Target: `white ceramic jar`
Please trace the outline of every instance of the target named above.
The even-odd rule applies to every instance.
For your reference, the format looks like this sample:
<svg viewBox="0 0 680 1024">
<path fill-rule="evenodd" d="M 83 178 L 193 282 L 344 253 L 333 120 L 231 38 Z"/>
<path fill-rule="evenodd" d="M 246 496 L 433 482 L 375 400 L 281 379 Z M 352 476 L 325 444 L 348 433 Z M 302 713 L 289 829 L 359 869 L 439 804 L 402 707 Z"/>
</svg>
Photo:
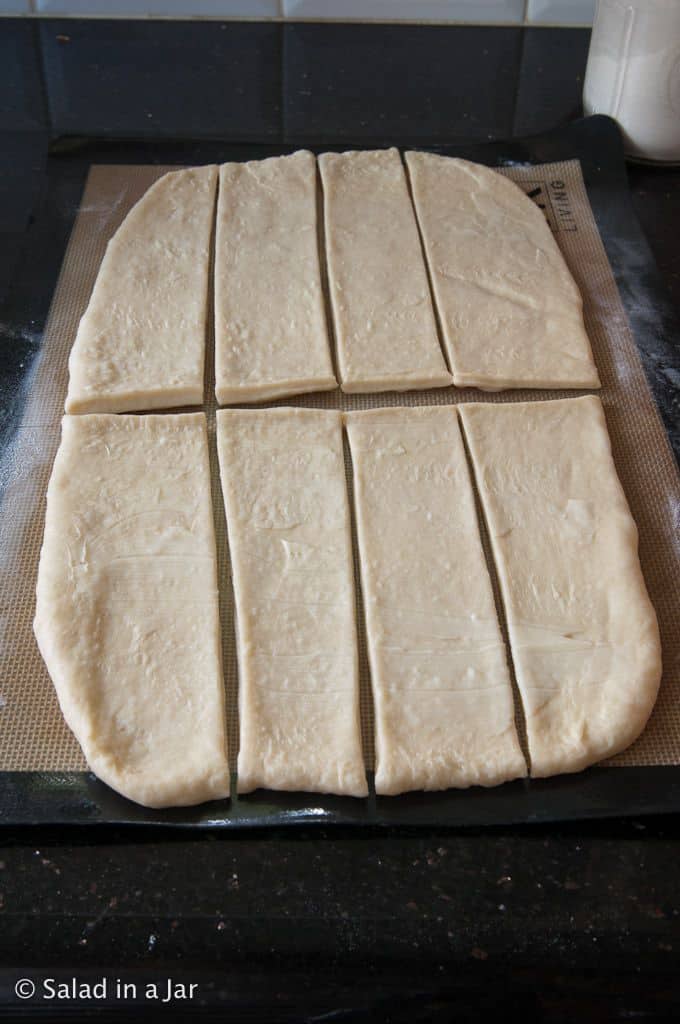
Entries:
<svg viewBox="0 0 680 1024">
<path fill-rule="evenodd" d="M 607 114 L 617 120 L 623 132 L 626 152 L 631 156 L 655 161 L 680 162 L 680 0 L 599 0 L 590 44 L 583 99 L 585 112 Z"/>
</svg>

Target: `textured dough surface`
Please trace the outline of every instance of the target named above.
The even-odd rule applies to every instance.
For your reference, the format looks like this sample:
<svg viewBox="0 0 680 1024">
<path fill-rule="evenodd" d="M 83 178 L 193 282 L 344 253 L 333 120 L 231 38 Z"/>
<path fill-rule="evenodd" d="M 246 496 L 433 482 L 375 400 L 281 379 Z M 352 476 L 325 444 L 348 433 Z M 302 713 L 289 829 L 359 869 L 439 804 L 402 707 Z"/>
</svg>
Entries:
<svg viewBox="0 0 680 1024">
<path fill-rule="evenodd" d="M 603 410 L 599 398 L 584 398 L 502 405 L 462 405 L 460 409 L 489 528 L 501 583 L 515 668 L 526 716 L 532 776 L 576 771 L 626 748 L 642 730 L 654 705 L 661 676 L 661 652 L 656 616 L 646 591 L 637 553 L 637 531 L 614 467 Z"/>
<path fill-rule="evenodd" d="M 440 347 L 424 261 L 402 162 L 397 149 L 363 152 L 325 153 L 319 159 L 324 195 L 326 249 L 341 387 L 344 392 L 403 390 L 444 386 L 452 384 Z"/>
<path fill-rule="evenodd" d="M 218 411 L 218 444 L 236 601 L 239 680 L 240 746 L 238 758 L 238 791 L 244 793 L 259 787 L 284 790 L 302 790 L 364 796 L 367 792 L 359 725 L 357 645 L 350 526 L 342 443 L 341 415 L 337 412 L 285 408 L 263 411 Z"/>
<path fill-rule="evenodd" d="M 211 236 L 217 173 L 215 165 L 170 172 L 158 180 L 131 210 L 109 243 L 86 311 L 81 320 L 69 360 L 70 377 L 65 409 L 67 413 L 132 411 L 198 404 L 203 400 L 206 319 Z"/>
<path fill-rule="evenodd" d="M 216 237 L 215 307 L 216 357 L 216 395 L 219 403 L 253 402 L 311 391 L 329 390 L 337 386 L 332 366 L 321 281 L 317 227 L 317 182 L 315 157 L 302 150 L 292 155 L 242 163 L 230 163 L 221 165 Z"/>
<path fill-rule="evenodd" d="M 203 414 L 124 416 L 102 414 L 63 418 L 62 437 L 48 489 L 46 523 L 37 584 L 36 638 L 56 689 L 61 708 L 93 771 L 122 795 L 149 807 L 188 805 L 229 795 L 214 532 L 211 505 L 206 423 Z"/>
<path fill-rule="evenodd" d="M 488 168 L 464 160 L 411 151 L 406 158 L 418 220 L 422 234 L 439 318 L 455 384 L 494 390 L 509 388 L 598 388 L 600 384 L 583 321 L 582 298 L 542 212 L 515 183 Z"/>
<path fill-rule="evenodd" d="M 395 794 L 414 789 L 434 790 L 478 784 L 490 786 L 527 774 L 516 731 L 510 679 L 490 582 L 479 535 L 472 489 L 455 407 L 385 409 L 345 414 L 354 470 L 356 513 L 376 725 L 376 793 Z"/>
</svg>

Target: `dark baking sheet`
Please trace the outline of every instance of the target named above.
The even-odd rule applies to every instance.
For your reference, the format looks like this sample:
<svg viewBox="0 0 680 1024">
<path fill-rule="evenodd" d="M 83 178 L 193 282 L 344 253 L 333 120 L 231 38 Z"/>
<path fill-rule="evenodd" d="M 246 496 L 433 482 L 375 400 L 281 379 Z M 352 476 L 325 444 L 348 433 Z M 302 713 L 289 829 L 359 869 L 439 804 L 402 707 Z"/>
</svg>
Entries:
<svg viewBox="0 0 680 1024">
<path fill-rule="evenodd" d="M 680 767 L 629 768 L 592 768 L 580 774 L 544 780 L 524 780 L 495 788 L 359 800 L 314 795 L 262 792 L 196 808 L 156 811 L 141 808 L 114 793 L 89 772 L 0 772 L 0 824 L 160 824 L 177 827 L 239 828 L 304 824 L 486 826 L 680 811 Z M 430 147 L 434 150 L 492 165 L 580 160 L 591 205 L 642 357 L 644 369 L 676 457 L 680 463 L 680 352 L 677 347 L 677 327 L 652 256 L 632 210 L 619 131 L 608 117 L 587 118 L 548 134 L 508 142 Z M 210 142 L 109 143 L 88 139 L 59 143 L 47 159 L 33 220 L 27 232 L 13 286 L 0 317 L 0 408 L 0 441 L 7 444 L 20 422 L 33 361 L 40 348 L 49 304 L 90 165 L 97 163 L 186 164 L 262 158 L 298 147 Z"/>
</svg>

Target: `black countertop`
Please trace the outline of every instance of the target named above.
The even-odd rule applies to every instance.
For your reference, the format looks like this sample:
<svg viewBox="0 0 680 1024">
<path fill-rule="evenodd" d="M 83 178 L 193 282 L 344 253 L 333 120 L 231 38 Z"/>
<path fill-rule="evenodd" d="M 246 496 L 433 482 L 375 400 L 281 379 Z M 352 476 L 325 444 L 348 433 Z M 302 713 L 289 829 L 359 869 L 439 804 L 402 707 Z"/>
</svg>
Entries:
<svg viewBox="0 0 680 1024">
<path fill-rule="evenodd" d="M 198 1019 L 201 1000 L 222 1019 L 311 1020 L 332 1013 L 338 1020 L 475 1020 L 485 1012 L 518 1010 L 529 1020 L 677 1019 L 680 1014 L 680 874 L 677 870 L 679 820 L 671 816 L 630 821 L 473 831 L 433 830 L 264 832 L 245 835 L 169 834 L 163 831 L 6 829 L 0 833 L 0 1017 L 20 1005 L 13 991 L 18 977 L 34 977 L 40 994 L 21 1005 L 56 1020 L 56 1000 L 39 1000 L 44 976 L 108 981 L 107 1000 L 81 1000 L 80 1011 L 106 1003 L 115 1017 L 143 1007 L 147 1020 L 156 1003 L 117 997 L 115 978 L 138 986 L 174 980 L 198 985 L 182 1019 Z M 0 22 L 0 299 L 15 286 L 24 235 L 41 192 L 45 164 L 94 137 L 105 140 L 222 139 L 234 142 L 434 144 L 532 134 L 577 117 L 589 36 L 588 30 L 416 26 L 6 20 Z M 680 305 L 680 261 L 676 241 L 680 219 L 680 171 L 628 167 L 634 204 L 677 309 Z M 6 344 L 24 344 L 8 326 Z M 164 1020 L 183 1003 L 162 1006 Z"/>
</svg>

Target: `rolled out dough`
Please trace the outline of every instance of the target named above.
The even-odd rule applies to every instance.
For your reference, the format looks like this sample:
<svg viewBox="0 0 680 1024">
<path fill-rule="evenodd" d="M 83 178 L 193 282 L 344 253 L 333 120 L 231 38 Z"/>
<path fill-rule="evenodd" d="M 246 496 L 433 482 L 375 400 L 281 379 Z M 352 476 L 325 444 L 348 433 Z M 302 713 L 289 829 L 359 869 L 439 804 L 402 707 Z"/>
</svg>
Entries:
<svg viewBox="0 0 680 1024">
<path fill-rule="evenodd" d="M 206 424 L 204 414 L 129 416 L 99 415 L 63 418 L 61 440 L 47 494 L 47 514 L 38 575 L 35 633 L 65 717 L 94 772 L 110 786 L 137 803 L 152 807 L 193 804 L 229 795 L 214 530 L 212 517 Z"/>
<path fill-rule="evenodd" d="M 239 670 L 240 751 L 238 757 L 238 791 L 244 794 L 258 787 L 285 790 L 303 790 L 363 796 L 367 794 L 359 725 L 357 647 L 349 514 L 343 456 L 341 418 L 338 412 L 284 408 L 264 411 L 218 411 L 218 443 L 236 602 Z"/>
<path fill-rule="evenodd" d="M 460 410 L 489 527 L 503 595 L 515 668 L 526 716 L 532 776 L 577 771 L 627 747 L 643 729 L 654 704 L 661 676 L 661 654 L 657 620 L 646 590 L 637 554 L 637 531 L 615 470 L 603 411 L 599 398 L 589 397 L 544 402 L 461 406 Z"/>
<path fill-rule="evenodd" d="M 310 152 L 300 151 L 289 156 L 221 165 L 216 237 L 215 306 L 216 356 L 216 396 L 219 403 L 254 402 L 305 392 L 327 390 L 337 387 L 331 359 L 321 281 L 317 227 L 317 182 L 315 157 Z"/>
<path fill-rule="evenodd" d="M 397 149 L 367 152 L 324 153 L 318 158 L 324 190 L 326 248 L 331 302 L 334 316 L 337 356 L 342 391 L 354 392 L 419 389 L 451 385 L 452 379 L 441 351 L 423 257 L 403 166 Z"/>
<path fill-rule="evenodd" d="M 170 172 L 158 180 L 133 207 L 109 243 L 86 311 L 82 317 L 69 360 L 70 377 L 65 409 L 69 413 L 137 411 L 200 404 L 203 399 L 206 318 L 211 235 L 217 174 L 215 165 Z"/>
<path fill-rule="evenodd" d="M 434 790 L 478 784 L 490 786 L 527 774 L 515 727 L 513 699 L 505 652 L 480 539 L 467 464 L 454 406 L 385 409 L 345 414 L 354 470 L 356 514 L 376 726 L 376 793 L 395 794 L 414 789 Z"/>
<path fill-rule="evenodd" d="M 495 390 L 510 388 L 598 388 L 600 384 L 583 321 L 581 296 L 541 211 L 513 182 L 491 169 L 463 160 L 420 152 L 408 152 L 406 161 L 447 353 L 456 385 Z"/>
</svg>

